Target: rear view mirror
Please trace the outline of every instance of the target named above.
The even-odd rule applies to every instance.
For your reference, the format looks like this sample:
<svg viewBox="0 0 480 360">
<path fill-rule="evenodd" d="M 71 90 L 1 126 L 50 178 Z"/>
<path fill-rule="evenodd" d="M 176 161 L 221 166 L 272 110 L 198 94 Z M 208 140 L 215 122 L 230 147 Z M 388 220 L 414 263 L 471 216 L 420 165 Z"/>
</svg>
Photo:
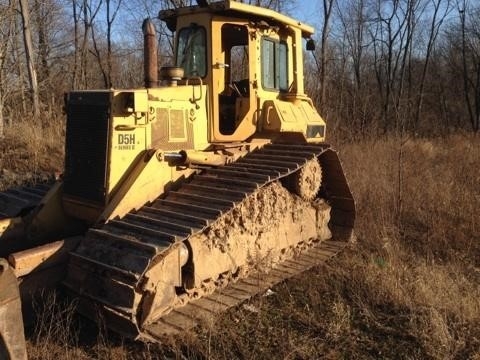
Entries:
<svg viewBox="0 0 480 360">
<path fill-rule="evenodd" d="M 308 51 L 315 51 L 315 43 L 313 39 L 308 39 L 306 45 L 307 52 Z"/>
</svg>

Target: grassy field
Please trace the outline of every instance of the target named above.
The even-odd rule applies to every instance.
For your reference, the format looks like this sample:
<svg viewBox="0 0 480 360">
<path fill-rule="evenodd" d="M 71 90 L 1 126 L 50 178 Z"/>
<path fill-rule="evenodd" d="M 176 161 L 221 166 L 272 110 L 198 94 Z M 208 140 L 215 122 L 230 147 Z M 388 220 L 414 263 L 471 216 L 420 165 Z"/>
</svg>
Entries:
<svg viewBox="0 0 480 360">
<path fill-rule="evenodd" d="M 480 138 L 465 134 L 455 134 L 434 139 L 387 137 L 350 143 L 336 142 L 357 203 L 356 243 L 328 263 L 272 288 L 273 296 L 252 298 L 247 307 L 241 305 L 203 327 L 163 345 L 147 345 L 129 342 L 72 314 L 72 309 L 54 297 L 50 298 L 36 326 L 28 330 L 28 351 L 32 359 L 206 359 L 318 359 L 480 359 L 480 172 Z M 26 173 L 36 176 L 47 171 L 59 171 L 62 167 L 62 134 L 58 127 L 45 130 L 29 129 L 27 125 L 22 131 L 7 129 L 7 136 L 0 160 L 0 168 L 4 169 L 1 186 L 5 187 L 20 181 L 19 174 Z"/>
</svg>

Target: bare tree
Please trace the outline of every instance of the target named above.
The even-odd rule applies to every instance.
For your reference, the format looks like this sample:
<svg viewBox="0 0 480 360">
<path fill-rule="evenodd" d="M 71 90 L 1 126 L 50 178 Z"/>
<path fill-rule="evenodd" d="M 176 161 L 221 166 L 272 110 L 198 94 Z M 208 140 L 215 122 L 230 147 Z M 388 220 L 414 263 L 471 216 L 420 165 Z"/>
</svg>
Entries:
<svg viewBox="0 0 480 360">
<path fill-rule="evenodd" d="M 452 0 L 322 0 L 318 5 L 318 17 L 321 21 L 317 37 L 319 45 L 314 60 L 306 59 L 309 75 L 305 79 L 310 95 L 330 121 L 330 127 L 349 129 L 353 134 L 395 130 L 407 123 L 412 125 L 411 129 L 432 130 L 441 126 L 469 128 L 478 131 L 480 115 L 480 13 L 478 3 L 468 0 L 456 0 L 459 16 L 452 16 Z M 18 1 L 0 1 L 0 118 L 11 113 L 30 111 L 30 74 L 25 55 L 29 54 L 38 76 L 38 90 L 41 103 L 51 105 L 65 90 L 87 88 L 94 86 L 140 86 L 142 57 L 140 25 L 145 16 L 156 17 L 159 9 L 195 5 L 196 0 L 160 0 L 153 2 L 145 0 L 69 0 L 61 2 L 54 0 L 29 0 L 31 20 L 30 28 L 31 42 L 30 51 L 25 50 L 24 30 Z M 156 20 L 159 42 L 159 65 L 170 64 L 173 47 L 172 33 L 166 25 Z M 266 7 L 286 13 L 297 3 L 283 0 L 241 0 L 246 3 Z M 7 3 L 14 10 L 11 17 L 6 16 Z M 120 20 L 125 31 L 116 32 L 116 25 Z M 57 74 L 70 74 L 66 78 Z M 63 29 L 58 24 L 66 24 Z"/>
<path fill-rule="evenodd" d="M 480 29 L 476 27 L 480 24 L 472 23 L 469 30 L 467 27 L 466 14 L 472 9 L 468 9 L 469 5 L 467 0 L 457 1 L 458 13 L 459 11 L 460 21 L 462 41 L 461 51 L 462 55 L 463 76 L 465 100 L 473 132 L 478 132 L 480 125 L 480 51 L 479 47 L 480 43 Z M 480 13 L 478 10 L 473 13 Z M 471 18 L 477 18 L 475 16 Z"/>
<path fill-rule="evenodd" d="M 109 88 L 113 86 L 112 75 L 112 58 L 113 54 L 112 47 L 112 30 L 113 24 L 119 12 L 123 0 L 117 0 L 116 4 L 112 4 L 112 0 L 105 0 L 106 26 L 107 24 L 106 33 L 107 44 L 106 55 L 106 64 L 104 64 L 103 58 L 104 58 L 96 39 L 95 34 L 95 30 L 96 29 L 92 28 L 92 39 L 95 52 L 94 53 L 100 68 L 103 78 L 105 87 Z"/>
<path fill-rule="evenodd" d="M 406 64 L 411 47 L 413 33 L 415 26 L 415 13 L 418 2 L 414 0 L 394 0 L 387 2 L 380 0 L 376 3 L 376 20 L 373 27 L 370 31 L 374 53 L 374 65 L 378 88 L 382 106 L 382 118 L 384 133 L 390 129 L 390 122 L 393 118 L 395 125 L 397 129 L 400 114 L 399 109 L 400 100 L 402 96 L 405 77 Z"/>
<path fill-rule="evenodd" d="M 35 65 L 34 54 L 34 50 L 32 40 L 32 31 L 30 21 L 30 13 L 27 0 L 19 0 L 21 16 L 22 17 L 23 33 L 25 52 L 27 64 L 29 79 L 33 112 L 35 118 L 38 118 L 40 111 L 39 94 L 36 70 Z"/>
<path fill-rule="evenodd" d="M 82 3 L 81 8 L 83 15 L 83 36 L 82 43 L 80 49 L 80 64 L 81 84 L 82 88 L 88 88 L 89 84 L 88 83 L 88 45 L 91 32 L 93 28 L 93 23 L 101 8 L 103 0 L 99 0 L 96 4 L 93 0 L 83 0 Z"/>
<path fill-rule="evenodd" d="M 367 69 L 369 65 L 367 57 L 370 45 L 367 41 L 367 31 L 370 20 L 367 13 L 367 0 L 351 1 L 347 1 L 337 2 L 337 9 L 336 13 L 339 21 L 338 32 L 342 38 L 340 42 L 343 49 L 342 55 L 343 61 L 348 69 L 344 79 L 347 84 L 342 85 L 342 91 L 348 91 L 347 99 L 350 100 L 350 112 L 343 115 L 350 120 L 350 124 L 358 123 L 361 133 L 365 131 L 368 123 L 367 112 L 369 95 L 365 88 L 365 83 L 368 83 L 369 73 Z M 351 75 L 350 75 L 353 71 L 353 80 Z M 353 82 L 353 86 L 349 85 Z"/>
<path fill-rule="evenodd" d="M 328 40 L 330 32 L 330 24 L 333 6 L 336 0 L 322 0 L 323 18 L 323 22 L 321 34 L 320 61 L 320 73 L 319 79 L 321 87 L 321 91 L 319 99 L 320 107 L 323 107 L 325 100 L 326 95 L 327 83 L 328 45 Z"/>
<path fill-rule="evenodd" d="M 4 76 L 5 66 L 7 54 L 9 50 L 10 39 L 12 35 L 14 27 L 14 11 L 13 7 L 11 3 L 4 5 L 0 6 L 0 139 L 4 137 L 4 100 L 5 96 L 4 91 L 5 86 L 4 81 Z"/>
<path fill-rule="evenodd" d="M 365 49 L 368 45 L 366 44 L 365 35 L 367 25 L 367 15 L 365 14 L 366 8 L 365 0 L 357 0 L 359 1 L 344 2 L 340 3 L 345 7 L 340 7 L 341 5 L 337 4 L 338 9 L 337 10 L 338 16 L 341 26 L 341 32 L 348 48 L 348 56 L 351 57 L 355 86 L 357 91 L 361 89 L 363 80 L 361 70 Z"/>
<path fill-rule="evenodd" d="M 430 2 L 433 9 L 432 17 L 429 29 L 427 48 L 426 48 L 420 83 L 420 87 L 418 93 L 418 97 L 416 105 L 415 120 L 415 125 L 419 123 L 423 105 L 426 79 L 429 69 L 433 48 L 438 37 L 441 27 L 450 11 L 451 11 L 450 0 L 431 0 Z"/>
<path fill-rule="evenodd" d="M 80 14 L 82 10 L 78 1 L 79 0 L 72 0 L 72 14 L 74 26 L 74 60 L 72 72 L 72 83 L 71 85 L 73 89 L 77 89 L 79 60 L 80 49 L 79 42 L 79 32 Z"/>
<path fill-rule="evenodd" d="M 48 48 L 47 21 L 51 19 L 49 19 L 49 13 L 48 9 L 47 2 L 45 1 L 34 0 L 33 7 L 34 20 L 36 29 L 37 37 L 39 64 L 38 68 L 39 70 L 39 82 L 49 77 L 48 54 Z"/>
<path fill-rule="evenodd" d="M 108 82 L 107 87 L 112 87 L 112 26 L 116 18 L 122 2 L 122 0 L 117 0 L 117 3 L 112 10 L 111 4 L 111 0 L 106 0 L 106 9 L 107 31 L 107 56 Z"/>
</svg>

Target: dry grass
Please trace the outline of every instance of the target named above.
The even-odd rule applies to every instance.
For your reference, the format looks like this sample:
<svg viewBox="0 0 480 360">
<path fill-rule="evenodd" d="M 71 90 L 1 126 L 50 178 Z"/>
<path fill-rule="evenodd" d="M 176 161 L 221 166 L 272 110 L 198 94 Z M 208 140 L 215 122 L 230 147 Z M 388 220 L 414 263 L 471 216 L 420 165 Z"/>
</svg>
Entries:
<svg viewBox="0 0 480 360">
<path fill-rule="evenodd" d="M 339 261 L 342 271 L 336 269 L 335 275 L 347 280 L 350 295 L 346 298 L 360 303 L 358 310 L 364 313 L 363 322 L 390 328 L 412 337 L 415 345 L 405 347 L 391 346 L 389 356 L 428 358 L 475 358 L 480 356 L 480 330 L 477 325 L 480 320 L 480 243 L 478 207 L 480 203 L 480 158 L 478 154 L 480 139 L 466 135 L 457 135 L 442 139 L 414 139 L 406 140 L 392 139 L 373 141 L 345 147 L 344 156 L 357 201 L 359 218 L 356 229 L 360 239 L 358 250 L 363 258 L 355 258 L 353 254 L 344 254 Z M 344 273 L 349 266 L 357 269 L 354 274 Z M 397 160 L 400 149 L 403 153 L 402 161 Z M 399 188 L 399 168 L 402 180 Z M 408 353 L 414 346 L 416 352 Z"/>
<path fill-rule="evenodd" d="M 63 168 L 64 130 L 65 132 L 64 120 L 56 118 L 52 116 L 47 126 L 33 123 L 27 120 L 21 120 L 17 121 L 11 125 L 4 127 L 5 137 L 0 140 L 0 190 L 44 177 L 56 172 L 60 172 Z"/>
<path fill-rule="evenodd" d="M 163 345 L 146 345 L 127 342 L 80 319 L 70 319 L 68 313 L 52 309 L 50 313 L 61 317 L 55 320 L 68 336 L 60 335 L 50 328 L 51 320 L 44 319 L 41 326 L 29 336 L 29 352 L 32 359 L 56 358 L 149 359 L 171 358 L 176 359 L 269 359 L 273 358 L 294 359 L 480 359 L 480 217 L 478 213 L 480 202 L 480 138 L 461 133 L 446 138 L 420 139 L 381 138 L 337 145 L 357 202 L 358 216 L 356 227 L 358 243 L 327 264 L 275 287 L 275 295 L 253 299 L 250 304 L 260 311 L 252 312 L 241 306 L 228 312 L 225 316 L 198 330 L 196 335 L 188 334 Z M 34 149 L 36 154 L 26 153 L 26 158 L 35 162 L 25 168 L 40 171 L 51 165 L 53 170 L 61 163 L 56 155 L 61 153 L 55 141 L 41 141 L 50 135 L 40 135 L 26 127 L 21 133 L 14 134 L 11 144 L 22 143 L 27 151 Z M 1 167 L 15 166 L 17 161 L 4 156 L 0 161 Z M 46 159 L 45 154 L 54 152 L 54 158 Z"/>
</svg>

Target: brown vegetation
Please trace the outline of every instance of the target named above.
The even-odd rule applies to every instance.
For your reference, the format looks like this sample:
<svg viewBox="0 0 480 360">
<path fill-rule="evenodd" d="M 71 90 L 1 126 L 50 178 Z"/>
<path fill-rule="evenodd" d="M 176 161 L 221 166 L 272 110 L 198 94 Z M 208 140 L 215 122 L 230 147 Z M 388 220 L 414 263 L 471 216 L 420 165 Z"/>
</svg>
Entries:
<svg viewBox="0 0 480 360">
<path fill-rule="evenodd" d="M 42 180 L 62 171 L 63 167 L 64 147 L 64 132 L 65 130 L 64 121 L 54 117 L 51 117 L 47 126 L 43 127 L 31 121 L 17 121 L 14 125 L 5 127 L 5 137 L 0 140 L 0 190 L 4 190 L 9 187 L 35 181 Z"/>
<path fill-rule="evenodd" d="M 336 142 L 358 205 L 357 242 L 327 264 L 275 287 L 273 295 L 266 297 L 259 296 L 243 306 L 232 309 L 220 319 L 212 319 L 203 327 L 161 346 L 130 343 L 76 316 L 72 318 L 72 307 L 53 298 L 47 302 L 51 306 L 42 311 L 35 327 L 29 329 L 28 350 L 32 359 L 68 358 L 72 359 L 215 358 L 283 358 L 287 359 L 336 358 L 474 359 L 480 357 L 480 247 L 478 207 L 480 203 L 479 138 L 468 134 L 459 134 L 441 138 L 410 138 L 390 137 L 366 139 L 356 142 Z M 45 129 L 41 141 L 25 126 L 20 132 L 7 128 L 7 142 L 17 142 L 22 150 L 20 158 L 5 148 L 0 158 L 2 167 L 14 172 L 56 170 L 62 167 L 57 130 Z M 36 158 L 35 167 L 29 166 L 31 158 Z"/>
</svg>

